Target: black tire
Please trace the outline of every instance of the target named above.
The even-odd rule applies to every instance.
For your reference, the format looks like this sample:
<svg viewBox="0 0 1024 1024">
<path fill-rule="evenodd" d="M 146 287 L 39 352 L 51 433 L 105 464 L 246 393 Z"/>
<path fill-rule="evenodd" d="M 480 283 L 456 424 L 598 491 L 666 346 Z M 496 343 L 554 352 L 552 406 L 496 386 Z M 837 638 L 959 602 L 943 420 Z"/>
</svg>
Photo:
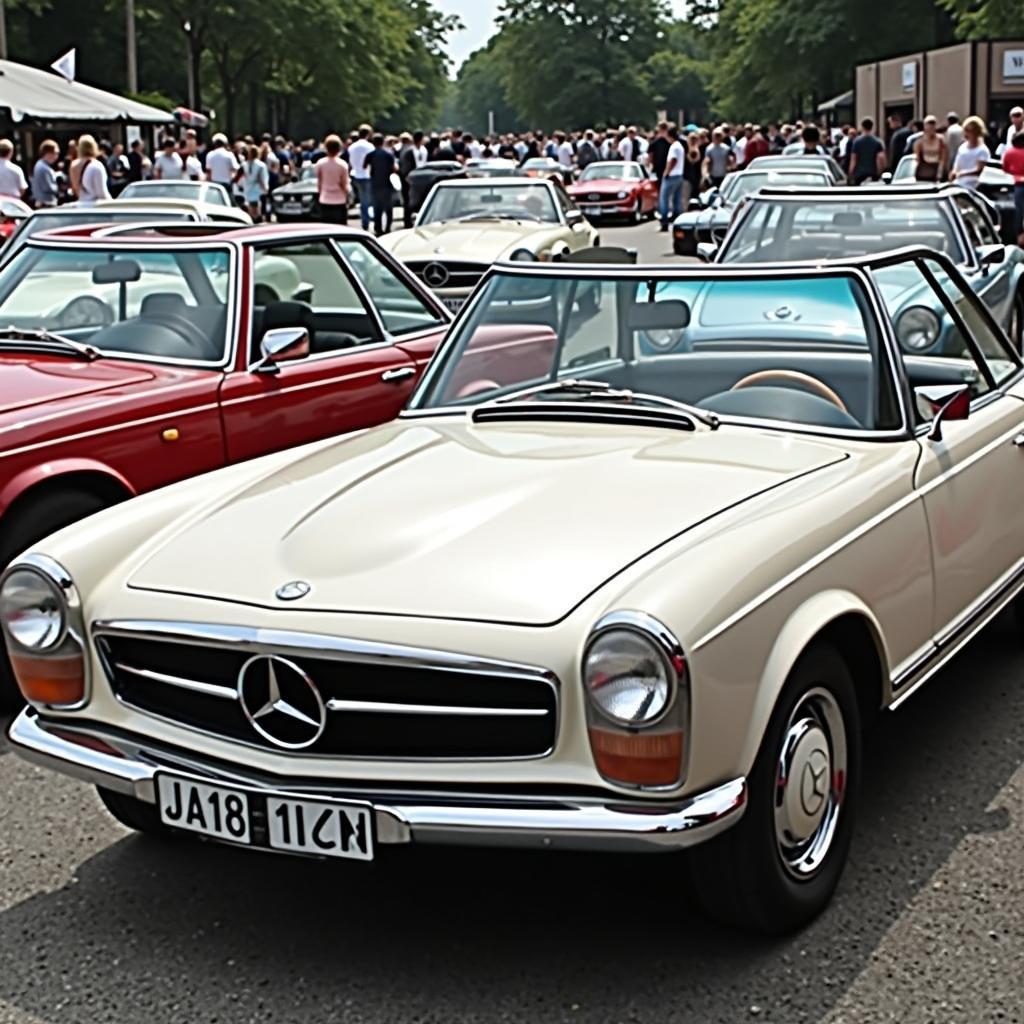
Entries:
<svg viewBox="0 0 1024 1024">
<path fill-rule="evenodd" d="M 123 826 L 138 832 L 169 837 L 173 833 L 160 821 L 157 806 L 102 787 L 97 787 L 97 792 L 106 810 Z"/>
<path fill-rule="evenodd" d="M 795 666 L 779 698 L 748 783 L 748 807 L 739 822 L 719 836 L 691 850 L 690 865 L 699 902 L 708 915 L 728 925 L 778 934 L 796 930 L 817 916 L 830 901 L 846 862 L 853 831 L 861 771 L 860 720 L 854 682 L 847 664 L 831 645 L 819 642 L 806 650 Z M 845 782 L 835 819 L 835 826 L 819 866 L 800 879 L 786 865 L 777 835 L 776 798 L 783 741 L 790 734 L 794 714 L 818 694 L 825 694 L 840 712 L 845 744 Z M 826 806 L 834 806 L 834 790 Z"/>
<path fill-rule="evenodd" d="M 628 223 L 632 225 L 638 225 L 643 220 L 642 207 L 642 201 L 638 199 L 635 207 L 629 216 Z"/>
<path fill-rule="evenodd" d="M 0 569 L 5 568 L 13 558 L 46 536 L 68 525 L 103 509 L 109 503 L 95 494 L 77 490 L 51 490 L 27 498 L 12 508 L 0 530 Z M 22 706 L 24 701 L 14 679 L 3 643 L 0 637 L 0 709 L 14 709 Z"/>
</svg>

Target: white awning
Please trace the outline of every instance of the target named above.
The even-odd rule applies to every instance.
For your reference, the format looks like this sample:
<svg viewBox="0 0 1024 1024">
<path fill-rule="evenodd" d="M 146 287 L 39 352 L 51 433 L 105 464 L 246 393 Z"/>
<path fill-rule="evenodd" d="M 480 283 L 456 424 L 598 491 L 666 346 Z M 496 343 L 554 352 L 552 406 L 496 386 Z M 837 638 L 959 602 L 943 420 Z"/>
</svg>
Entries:
<svg viewBox="0 0 1024 1024">
<path fill-rule="evenodd" d="M 125 122 L 135 124 L 168 124 L 174 121 L 173 114 L 79 82 L 69 82 L 57 74 L 7 60 L 0 60 L 0 108 L 8 108 L 15 124 L 27 120 L 46 122 Z"/>
<path fill-rule="evenodd" d="M 827 113 L 842 108 L 852 108 L 854 100 L 854 94 L 853 90 L 849 90 L 818 105 L 817 110 L 818 113 Z"/>
</svg>

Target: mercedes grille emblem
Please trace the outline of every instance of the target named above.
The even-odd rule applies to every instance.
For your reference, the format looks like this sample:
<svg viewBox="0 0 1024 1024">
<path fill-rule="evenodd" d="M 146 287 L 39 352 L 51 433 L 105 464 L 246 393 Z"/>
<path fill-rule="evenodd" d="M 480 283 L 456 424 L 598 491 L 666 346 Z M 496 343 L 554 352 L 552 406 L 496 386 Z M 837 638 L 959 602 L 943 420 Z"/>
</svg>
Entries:
<svg viewBox="0 0 1024 1024">
<path fill-rule="evenodd" d="M 284 584 L 275 591 L 275 595 L 278 599 L 286 601 L 296 600 L 305 596 L 310 593 L 311 587 L 309 583 L 301 580 L 295 580 Z"/>
<path fill-rule="evenodd" d="M 449 272 L 443 264 L 436 262 L 431 262 L 426 265 L 423 270 L 423 276 L 425 281 L 430 287 L 435 288 L 443 287 L 449 280 Z"/>
<path fill-rule="evenodd" d="M 239 701 L 247 719 L 257 733 L 277 747 L 295 750 L 309 747 L 320 738 L 326 725 L 327 712 L 320 694 L 312 680 L 302 668 L 287 659 L 269 655 L 257 655 L 245 662 L 238 675 L 237 690 Z"/>
</svg>

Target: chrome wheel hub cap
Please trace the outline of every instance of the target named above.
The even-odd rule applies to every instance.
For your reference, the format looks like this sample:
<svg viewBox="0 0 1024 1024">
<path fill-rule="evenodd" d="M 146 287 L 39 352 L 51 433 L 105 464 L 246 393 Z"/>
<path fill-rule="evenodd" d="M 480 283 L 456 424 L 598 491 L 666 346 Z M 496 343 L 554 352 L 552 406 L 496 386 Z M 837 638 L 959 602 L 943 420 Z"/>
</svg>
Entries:
<svg viewBox="0 0 1024 1024">
<path fill-rule="evenodd" d="M 804 696 L 793 711 L 782 741 L 777 764 L 774 816 L 776 842 L 783 865 L 790 874 L 801 879 L 811 878 L 820 869 L 832 844 L 842 805 L 846 781 L 846 750 L 845 727 L 840 709 L 830 693 L 823 689 L 814 689 Z"/>
</svg>

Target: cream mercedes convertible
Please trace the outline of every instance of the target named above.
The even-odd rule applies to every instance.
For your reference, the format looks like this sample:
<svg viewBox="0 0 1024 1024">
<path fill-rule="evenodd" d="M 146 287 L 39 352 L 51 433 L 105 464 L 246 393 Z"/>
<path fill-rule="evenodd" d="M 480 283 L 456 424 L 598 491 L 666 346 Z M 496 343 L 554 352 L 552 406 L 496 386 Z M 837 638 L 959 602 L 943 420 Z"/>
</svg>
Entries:
<svg viewBox="0 0 1024 1024">
<path fill-rule="evenodd" d="M 599 244 L 599 235 L 561 185 L 553 180 L 521 177 L 456 179 L 438 182 L 429 193 L 414 228 L 382 235 L 380 243 L 409 267 L 453 312 L 457 312 L 490 266 L 500 260 L 532 262 L 558 259 Z"/>
<path fill-rule="evenodd" d="M 312 856 L 370 860 L 384 844 L 435 843 L 653 851 L 681 851 L 709 913 L 768 931 L 798 927 L 826 905 L 841 875 L 855 822 L 864 724 L 910 696 L 1024 586 L 1024 387 L 1020 358 L 947 258 L 910 250 L 851 264 L 682 268 L 513 263 L 493 267 L 465 309 L 397 422 L 242 464 L 127 502 L 58 533 L 17 559 L 0 582 L 0 617 L 17 679 L 30 705 L 10 726 L 11 746 L 26 758 L 94 784 L 114 817 L 132 828 Z M 955 355 L 902 350 L 884 297 L 911 275 L 961 340 Z"/>
</svg>

